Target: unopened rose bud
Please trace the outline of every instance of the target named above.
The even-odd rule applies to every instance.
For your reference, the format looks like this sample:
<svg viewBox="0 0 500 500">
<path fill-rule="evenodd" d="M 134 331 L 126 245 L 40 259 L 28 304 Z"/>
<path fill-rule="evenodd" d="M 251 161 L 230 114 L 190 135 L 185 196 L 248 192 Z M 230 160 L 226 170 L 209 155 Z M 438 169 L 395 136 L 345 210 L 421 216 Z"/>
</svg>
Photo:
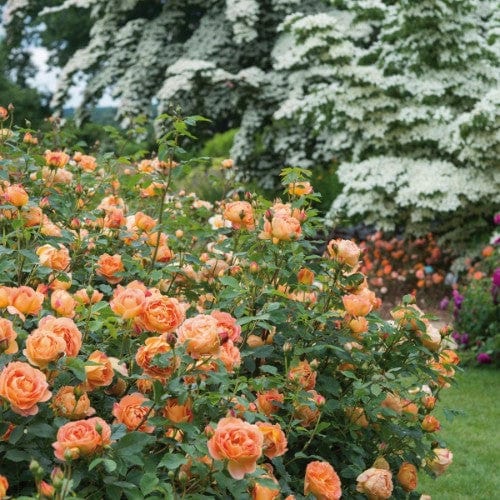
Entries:
<svg viewBox="0 0 500 500">
<path fill-rule="evenodd" d="M 8 110 L 12 112 L 15 108 L 15 106 L 11 103 L 9 103 L 8 108 L 7 106 Z"/>
<path fill-rule="evenodd" d="M 77 184 L 75 188 L 75 192 L 78 194 L 81 194 L 83 191 L 83 186 L 81 184 Z"/>
<path fill-rule="evenodd" d="M 177 231 L 176 229 L 175 236 L 178 238 L 182 238 L 184 234 L 184 231 L 183 231 L 179 229 Z"/>
<path fill-rule="evenodd" d="M 41 208 L 45 208 L 50 206 L 50 201 L 48 197 L 44 197 L 40 200 L 39 205 Z"/>
<path fill-rule="evenodd" d="M 380 456 L 381 457 L 377 457 L 372 466 L 372 468 L 382 469 L 386 470 L 390 470 L 390 466 L 386 459 L 385 458 Z"/>
<path fill-rule="evenodd" d="M 79 219 L 77 218 L 73 218 L 71 221 L 70 225 L 72 229 L 79 229 L 81 227 L 81 223 Z"/>
<path fill-rule="evenodd" d="M 288 341 L 286 341 L 283 346 L 283 350 L 285 353 L 290 352 L 292 351 L 293 347 L 292 343 Z"/>
<path fill-rule="evenodd" d="M 316 370 L 319 366 L 319 361 L 317 359 L 313 359 L 310 363 L 310 365 L 311 369 Z"/>
<path fill-rule="evenodd" d="M 259 264 L 253 261 L 253 262 L 250 263 L 249 268 L 250 272 L 254 274 L 258 272 L 260 268 Z"/>
<path fill-rule="evenodd" d="M 269 208 L 265 213 L 265 217 L 268 221 L 272 221 L 273 215 L 272 211 Z"/>
<path fill-rule="evenodd" d="M 30 471 L 33 475 L 38 482 L 44 474 L 44 471 L 38 461 L 34 460 L 33 459 L 30 463 L 29 468 Z"/>
</svg>

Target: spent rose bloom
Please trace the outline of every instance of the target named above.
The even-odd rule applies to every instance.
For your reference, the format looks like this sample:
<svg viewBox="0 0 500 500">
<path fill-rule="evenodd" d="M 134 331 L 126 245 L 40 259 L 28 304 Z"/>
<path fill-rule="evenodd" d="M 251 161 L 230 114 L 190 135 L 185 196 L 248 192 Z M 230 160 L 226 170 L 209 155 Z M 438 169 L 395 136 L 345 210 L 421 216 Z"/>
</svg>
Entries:
<svg viewBox="0 0 500 500">
<path fill-rule="evenodd" d="M 118 402 L 114 402 L 112 413 L 115 418 L 115 423 L 121 423 L 125 425 L 129 431 L 137 430 L 143 432 L 150 433 L 154 431 L 154 426 L 147 424 L 147 418 L 150 416 L 154 416 L 154 412 L 151 408 L 151 401 L 142 394 L 137 392 L 125 396 Z"/>
<path fill-rule="evenodd" d="M 328 462 L 314 461 L 307 464 L 304 483 L 304 495 L 312 494 L 317 500 L 339 500 L 342 495 L 340 479 L 333 467 Z"/>
<path fill-rule="evenodd" d="M 9 363 L 5 366 L 0 374 L 0 396 L 7 400 L 10 404 L 13 412 L 23 416 L 32 416 L 38 413 L 38 403 L 45 402 L 51 398 L 52 394 L 48 389 L 48 385 L 45 374 L 39 370 L 32 367 L 27 363 L 17 361 Z"/>
<path fill-rule="evenodd" d="M 256 469 L 256 462 L 262 455 L 262 450 L 264 439 L 263 435 L 257 426 L 244 421 L 238 418 L 229 417 L 227 418 L 222 418 L 218 423 L 213 435 L 207 444 L 211 457 L 217 460 L 229 460 L 227 465 L 229 474 L 235 479 L 243 479 L 244 475 L 248 473 L 253 473 Z"/>
<path fill-rule="evenodd" d="M 366 494 L 370 500 L 384 500 L 391 497 L 393 488 L 392 478 L 392 474 L 389 470 L 374 468 L 373 467 L 366 470 L 357 477 L 357 484 L 356 491 Z"/>
<path fill-rule="evenodd" d="M 111 443 L 111 428 L 101 417 L 93 417 L 85 420 L 79 420 L 67 423 L 60 427 L 57 433 L 56 440 L 52 445 L 54 449 L 54 453 L 56 458 L 62 461 L 73 460 L 83 457 L 91 456 L 101 451 L 103 448 Z"/>
</svg>

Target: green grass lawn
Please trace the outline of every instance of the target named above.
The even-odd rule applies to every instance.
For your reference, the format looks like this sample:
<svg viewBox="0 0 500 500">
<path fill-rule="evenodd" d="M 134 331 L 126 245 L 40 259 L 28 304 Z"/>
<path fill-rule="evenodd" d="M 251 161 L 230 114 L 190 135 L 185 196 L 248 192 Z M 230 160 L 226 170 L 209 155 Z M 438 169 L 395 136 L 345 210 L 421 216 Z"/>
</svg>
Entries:
<svg viewBox="0 0 500 500">
<path fill-rule="evenodd" d="M 457 383 L 442 393 L 442 399 L 435 414 L 441 423 L 440 438 L 444 440 L 454 455 L 453 462 L 445 474 L 434 480 L 425 474 L 420 474 L 419 492 L 430 494 L 433 500 L 488 499 L 500 499 L 500 381 L 500 371 L 492 369 L 467 369 L 462 373 L 457 375 Z M 465 413 L 454 418 L 452 422 L 447 421 L 442 411 L 447 408 L 461 410 Z"/>
</svg>

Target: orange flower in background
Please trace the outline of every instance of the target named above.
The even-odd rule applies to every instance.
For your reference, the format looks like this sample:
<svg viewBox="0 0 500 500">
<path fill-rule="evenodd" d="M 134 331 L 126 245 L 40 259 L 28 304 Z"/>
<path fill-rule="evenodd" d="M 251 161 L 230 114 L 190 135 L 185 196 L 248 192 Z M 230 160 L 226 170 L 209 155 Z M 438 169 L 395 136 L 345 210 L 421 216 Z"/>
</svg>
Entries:
<svg viewBox="0 0 500 500">
<path fill-rule="evenodd" d="M 90 405 L 90 401 L 86 392 L 84 392 L 79 388 L 71 386 L 63 386 L 58 391 L 53 398 L 50 405 L 55 415 L 64 417 L 70 420 L 78 420 L 94 415 L 95 411 Z"/>
<path fill-rule="evenodd" d="M 30 315 L 37 316 L 41 310 L 44 297 L 42 293 L 37 292 L 30 287 L 26 286 L 19 286 L 21 287 L 11 289 L 10 304 L 15 310 L 12 311 L 13 314 L 20 313 L 23 315 Z"/>
<path fill-rule="evenodd" d="M 360 295 L 354 294 L 349 294 L 342 297 L 343 304 L 346 311 L 349 314 L 356 317 L 361 316 L 366 316 L 373 308 L 372 304 L 368 298 Z"/>
<path fill-rule="evenodd" d="M 317 500 L 339 500 L 342 495 L 340 479 L 333 467 L 328 462 L 314 461 L 307 464 L 304 483 L 304 495 L 312 494 Z"/>
<path fill-rule="evenodd" d="M 313 188 L 311 184 L 308 182 L 296 182 L 294 183 L 290 183 L 288 186 L 288 192 L 290 195 L 301 196 L 309 194 L 313 192 Z"/>
<path fill-rule="evenodd" d="M 156 225 L 156 220 L 146 214 L 142 212 L 137 212 L 134 216 L 134 220 L 136 227 L 142 231 L 146 232 L 150 232 Z"/>
<path fill-rule="evenodd" d="M 13 323 L 9 320 L 4 318 L 0 318 L 0 353 L 7 354 L 15 354 L 18 350 L 18 346 L 16 340 L 17 336 L 17 332 L 13 329 Z"/>
<path fill-rule="evenodd" d="M 348 418 L 350 422 L 361 427 L 365 428 L 369 426 L 369 422 L 366 416 L 365 410 L 361 407 L 345 407 L 345 413 Z"/>
<path fill-rule="evenodd" d="M 6 477 L 2 475 L 0 475 L 0 500 L 4 499 L 7 495 L 7 491 L 9 487 L 9 485 L 8 481 Z"/>
<path fill-rule="evenodd" d="M 482 256 L 488 258 L 486 257 L 490 257 L 494 252 L 494 247 L 491 245 L 487 245 L 489 246 L 484 247 L 482 251 Z"/>
<path fill-rule="evenodd" d="M 244 229 L 253 230 L 255 227 L 255 223 L 253 209 L 250 203 L 243 201 L 234 201 L 236 202 L 231 202 L 226 205 L 223 215 L 223 218 L 231 222 L 234 229 Z"/>
<path fill-rule="evenodd" d="M 63 338 L 50 331 L 44 330 L 36 329 L 26 338 L 26 347 L 23 351 L 23 353 L 31 364 L 43 369 L 47 367 L 49 363 L 57 361 L 65 352 L 66 344 Z"/>
<path fill-rule="evenodd" d="M 9 203 L 17 207 L 21 207 L 27 204 L 29 200 L 29 196 L 25 190 L 21 185 L 12 185 L 5 188 L 3 195 L 7 203 Z"/>
<path fill-rule="evenodd" d="M 277 389 L 272 389 L 265 392 L 257 394 L 256 404 L 259 411 L 268 417 L 278 412 L 284 402 L 284 395 L 280 393 Z"/>
<path fill-rule="evenodd" d="M 388 470 L 375 468 L 371 468 L 366 470 L 357 477 L 357 484 L 356 491 L 367 495 L 370 500 L 384 500 L 391 497 L 393 488 L 392 477 L 392 473 Z"/>
<path fill-rule="evenodd" d="M 108 283 L 112 284 L 116 284 L 120 282 L 123 278 L 115 275 L 125 270 L 123 265 L 121 256 L 119 254 L 111 255 L 105 253 L 99 257 L 97 263 L 97 267 L 96 274 L 104 278 Z"/>
<path fill-rule="evenodd" d="M 188 399 L 182 404 L 180 404 L 177 398 L 169 398 L 166 403 L 162 411 L 163 416 L 169 420 L 174 423 L 185 423 L 192 422 L 194 415 L 192 409 L 192 400 Z"/>
<path fill-rule="evenodd" d="M 69 357 L 74 357 L 78 355 L 82 345 L 82 335 L 78 328 L 72 319 L 64 317 L 62 318 L 56 318 L 50 315 L 41 319 L 38 325 L 38 329 L 31 332 L 34 333 L 38 330 L 46 330 L 54 333 L 58 336 L 64 339 L 66 345 L 65 354 Z"/>
<path fill-rule="evenodd" d="M 93 417 L 92 418 L 70 422 L 60 427 L 57 433 L 56 440 L 52 445 L 54 449 L 54 453 L 56 458 L 62 461 L 73 460 L 83 457 L 91 456 L 101 451 L 103 448 L 111 443 L 111 428 L 101 417 Z"/>
<path fill-rule="evenodd" d="M 169 378 L 176 369 L 178 365 L 178 360 L 173 355 L 166 367 L 164 362 L 160 366 L 156 365 L 154 361 L 155 356 L 165 354 L 171 353 L 172 349 L 163 336 L 158 337 L 150 337 L 145 340 L 145 344 L 138 349 L 135 358 L 137 363 L 143 370 L 145 375 L 148 375 L 153 378 L 161 380 Z"/>
<path fill-rule="evenodd" d="M 207 444 L 209 452 L 211 457 L 217 460 L 228 460 L 227 466 L 229 474 L 235 479 L 242 479 L 248 473 L 253 473 L 256 469 L 256 462 L 261 457 L 264 438 L 262 434 L 257 426 L 244 421 L 238 418 L 229 417 L 227 418 L 222 418 L 218 423 L 213 435 Z"/>
<path fill-rule="evenodd" d="M 298 271 L 297 275 L 297 279 L 299 283 L 306 285 L 312 285 L 314 281 L 315 276 L 314 272 L 307 268 L 302 268 Z"/>
<path fill-rule="evenodd" d="M 38 403 L 45 402 L 51 398 L 52 394 L 48 389 L 48 385 L 45 374 L 39 370 L 32 367 L 27 363 L 15 361 L 10 363 L 5 366 L 0 374 L 0 396 L 7 400 L 10 404 L 13 412 L 23 416 L 32 416 L 38 413 Z"/>
<path fill-rule="evenodd" d="M 37 248 L 36 253 L 39 257 L 40 265 L 56 270 L 62 271 L 69 267 L 70 261 L 69 251 L 64 245 L 60 244 L 58 249 L 51 245 L 47 244 Z"/>
<path fill-rule="evenodd" d="M 70 293 L 65 290 L 53 290 L 51 297 L 51 306 L 54 311 L 61 316 L 69 318 L 73 318 L 75 315 L 75 308 L 77 304 L 75 300 Z"/>
<path fill-rule="evenodd" d="M 150 416 L 154 416 L 154 410 L 151 409 L 152 402 L 142 394 L 137 392 L 125 396 L 118 402 L 114 402 L 112 413 L 115 418 L 115 423 L 121 423 L 125 425 L 129 431 L 137 430 L 143 432 L 150 433 L 154 431 L 154 426 L 147 424 L 147 418 Z"/>
<path fill-rule="evenodd" d="M 314 389 L 316 382 L 316 371 L 313 370 L 311 366 L 307 360 L 303 360 L 289 370 L 288 375 L 288 379 L 296 382 L 305 390 Z"/>
<path fill-rule="evenodd" d="M 1 106 L 0 107 L 0 120 L 5 120 L 8 118 L 9 114 L 8 110 L 5 107 Z"/>
<path fill-rule="evenodd" d="M 457 365 L 460 363 L 460 359 L 456 352 L 450 349 L 445 349 L 439 353 L 439 362 L 443 364 L 450 364 Z"/>
<path fill-rule="evenodd" d="M 91 391 L 97 387 L 108 386 L 111 384 L 114 376 L 114 370 L 110 359 L 103 351 L 95 350 L 88 358 L 88 362 L 93 363 L 89 365 L 85 364 L 85 369 L 86 377 L 85 384 L 86 390 Z"/>
<path fill-rule="evenodd" d="M 263 449 L 263 454 L 270 459 L 280 456 L 286 453 L 287 449 L 287 439 L 280 425 L 281 424 L 273 424 L 266 422 L 257 422 L 257 426 L 262 433 L 264 438 Z"/>
<path fill-rule="evenodd" d="M 217 319 L 209 315 L 200 314 L 192 318 L 186 319 L 182 325 L 178 329 L 178 344 L 185 344 L 186 350 L 188 354 L 195 358 L 205 355 L 211 355 L 215 354 L 219 351 L 220 341 L 218 330 L 218 324 Z"/>
<path fill-rule="evenodd" d="M 160 333 L 167 333 L 171 332 L 180 326 L 185 319 L 185 313 L 184 306 L 177 299 L 158 294 L 147 297 L 143 304 L 142 309 L 139 315 L 136 319 L 136 323 L 142 330 Z"/>
<path fill-rule="evenodd" d="M 59 168 L 63 168 L 68 162 L 70 158 L 68 154 L 60 151 L 53 151 L 47 150 L 45 153 L 45 159 L 47 166 L 52 167 Z"/>
<path fill-rule="evenodd" d="M 349 267 L 354 267 L 358 264 L 360 256 L 361 250 L 353 241 L 341 239 L 336 239 L 329 242 L 327 247 L 327 251 L 330 258 L 348 266 Z"/>
<path fill-rule="evenodd" d="M 408 462 L 403 462 L 399 469 L 397 476 L 397 480 L 405 491 L 408 492 L 415 490 L 417 488 L 418 480 L 418 472 L 415 466 Z"/>
</svg>

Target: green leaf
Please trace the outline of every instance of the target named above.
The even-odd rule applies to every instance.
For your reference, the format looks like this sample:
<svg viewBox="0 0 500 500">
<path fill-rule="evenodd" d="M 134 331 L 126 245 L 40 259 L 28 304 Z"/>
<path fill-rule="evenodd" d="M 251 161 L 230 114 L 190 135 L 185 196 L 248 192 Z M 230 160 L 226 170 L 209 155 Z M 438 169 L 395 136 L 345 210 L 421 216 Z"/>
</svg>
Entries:
<svg viewBox="0 0 500 500">
<path fill-rule="evenodd" d="M 9 460 L 15 462 L 28 461 L 32 460 L 30 454 L 24 451 L 16 449 L 10 449 L 12 450 L 8 450 L 4 456 L 4 460 Z"/>
<path fill-rule="evenodd" d="M 173 454 L 169 453 L 165 454 L 158 465 L 158 467 L 164 467 L 170 470 L 175 470 L 181 465 L 187 463 L 187 458 L 180 454 Z"/>
<path fill-rule="evenodd" d="M 86 381 L 85 363 L 81 359 L 77 358 L 66 358 L 66 365 L 77 378 L 82 381 Z"/>
<path fill-rule="evenodd" d="M 262 365 L 264 366 L 260 366 L 260 371 L 264 373 L 268 373 L 274 375 L 278 373 L 277 367 L 269 365 Z"/>
<path fill-rule="evenodd" d="M 159 482 L 158 478 L 155 474 L 151 472 L 146 472 L 142 477 L 140 481 L 139 488 L 140 486 L 141 491 L 144 495 L 148 495 L 150 493 L 155 489 Z"/>
<path fill-rule="evenodd" d="M 52 438 L 55 434 L 55 429 L 48 424 L 41 422 L 37 423 L 29 425 L 28 430 L 29 434 L 32 434 L 42 438 Z"/>
<path fill-rule="evenodd" d="M 117 442 L 113 446 L 116 454 L 124 458 L 128 455 L 132 455 L 140 453 L 144 447 L 154 442 L 155 438 L 144 433 L 135 431 L 127 434 Z"/>
</svg>

